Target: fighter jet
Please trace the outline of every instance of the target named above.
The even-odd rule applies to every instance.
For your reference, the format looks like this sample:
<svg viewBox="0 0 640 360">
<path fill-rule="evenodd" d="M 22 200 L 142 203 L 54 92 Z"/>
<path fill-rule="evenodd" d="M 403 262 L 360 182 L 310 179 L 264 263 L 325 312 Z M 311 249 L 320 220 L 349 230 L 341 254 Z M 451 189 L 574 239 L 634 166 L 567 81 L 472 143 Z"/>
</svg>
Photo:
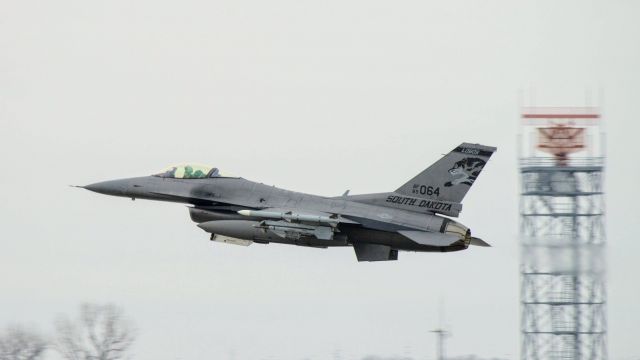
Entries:
<svg viewBox="0 0 640 360">
<path fill-rule="evenodd" d="M 458 216 L 462 209 L 462 200 L 476 180 L 496 148 L 477 144 L 463 143 L 393 192 L 353 195 L 347 190 L 342 196 L 326 197 L 291 191 L 225 174 L 215 167 L 193 164 L 172 166 L 155 175 L 99 182 L 82 187 L 98 193 L 135 199 L 145 199 L 188 204 L 191 219 L 215 241 L 241 245 L 277 243 L 319 248 L 352 246 L 358 261 L 377 261 L 398 260 L 398 251 L 435 252 L 447 252 L 467 249 L 470 245 L 489 246 L 486 242 L 471 235 L 470 229 L 450 218 Z"/>
</svg>

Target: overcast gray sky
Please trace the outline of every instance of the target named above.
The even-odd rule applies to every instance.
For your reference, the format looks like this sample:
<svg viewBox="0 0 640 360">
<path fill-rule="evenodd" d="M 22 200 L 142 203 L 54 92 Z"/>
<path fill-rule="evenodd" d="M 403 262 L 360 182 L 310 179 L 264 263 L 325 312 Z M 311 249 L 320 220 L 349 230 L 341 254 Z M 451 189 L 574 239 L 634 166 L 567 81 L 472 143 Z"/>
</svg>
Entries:
<svg viewBox="0 0 640 360">
<path fill-rule="evenodd" d="M 434 337 L 429 331 L 438 325 L 438 302 L 444 303 L 445 322 L 452 332 L 448 353 L 517 358 L 519 346 L 518 263 L 518 180 L 516 150 L 519 90 L 535 95 L 536 105 L 585 105 L 585 91 L 600 92 L 609 145 L 606 177 L 609 269 L 609 347 L 612 360 L 640 357 L 635 339 L 640 319 L 638 212 L 640 170 L 637 145 L 640 115 L 640 4 L 636 1 L 194 1 L 110 0 L 0 1 L 0 158 L 4 170 L 0 180 L 0 326 L 20 321 L 50 332 L 55 314 L 75 312 L 80 301 L 119 303 L 141 331 L 135 349 L 138 359 L 326 359 L 339 352 L 345 360 L 373 354 L 434 358 Z M 206 234 L 190 222 L 185 206 L 106 197 L 66 186 L 114 178 L 147 175 L 177 161 L 211 163 L 224 171 L 284 188 L 324 195 L 392 191 L 464 140 L 491 145 L 499 149 L 468 196 L 460 220 L 495 247 L 441 254 L 401 253 L 399 262 L 357 264 L 352 249 L 319 250 L 277 245 L 241 247 L 209 242 Z"/>
</svg>

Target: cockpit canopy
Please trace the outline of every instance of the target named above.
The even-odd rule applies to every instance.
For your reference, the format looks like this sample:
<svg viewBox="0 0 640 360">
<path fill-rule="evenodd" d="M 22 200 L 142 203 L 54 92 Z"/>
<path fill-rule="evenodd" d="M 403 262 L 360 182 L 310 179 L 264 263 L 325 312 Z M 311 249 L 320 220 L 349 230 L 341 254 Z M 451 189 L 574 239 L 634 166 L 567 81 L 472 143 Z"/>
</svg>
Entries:
<svg viewBox="0 0 640 360">
<path fill-rule="evenodd" d="M 154 174 L 154 176 L 165 178 L 190 179 L 198 179 L 209 178 L 222 177 L 222 176 L 217 168 L 205 165 L 197 164 L 184 164 L 182 165 L 176 165 L 168 167 L 158 174 Z"/>
</svg>

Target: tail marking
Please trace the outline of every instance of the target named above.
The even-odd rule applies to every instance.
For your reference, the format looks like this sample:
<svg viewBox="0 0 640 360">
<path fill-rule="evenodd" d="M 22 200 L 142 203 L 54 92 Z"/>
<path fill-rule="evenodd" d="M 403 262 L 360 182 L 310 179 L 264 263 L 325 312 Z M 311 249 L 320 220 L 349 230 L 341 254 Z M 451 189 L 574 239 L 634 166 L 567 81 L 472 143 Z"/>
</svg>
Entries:
<svg viewBox="0 0 640 360">
<path fill-rule="evenodd" d="M 483 159 L 468 157 L 458 161 L 448 171 L 449 174 L 454 177 L 454 179 L 445 183 L 444 186 L 449 187 L 461 184 L 471 186 L 477 178 L 486 163 Z"/>
</svg>

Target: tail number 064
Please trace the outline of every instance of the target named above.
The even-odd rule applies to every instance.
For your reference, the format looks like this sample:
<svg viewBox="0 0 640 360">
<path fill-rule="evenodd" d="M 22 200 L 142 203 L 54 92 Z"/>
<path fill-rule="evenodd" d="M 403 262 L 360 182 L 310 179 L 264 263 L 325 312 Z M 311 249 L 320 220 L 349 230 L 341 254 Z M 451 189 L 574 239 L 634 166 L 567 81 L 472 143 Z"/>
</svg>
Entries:
<svg viewBox="0 0 640 360">
<path fill-rule="evenodd" d="M 424 185 L 419 185 L 416 190 L 419 194 L 424 195 L 434 195 L 438 196 L 440 195 L 440 191 L 439 187 L 436 187 Z"/>
</svg>

